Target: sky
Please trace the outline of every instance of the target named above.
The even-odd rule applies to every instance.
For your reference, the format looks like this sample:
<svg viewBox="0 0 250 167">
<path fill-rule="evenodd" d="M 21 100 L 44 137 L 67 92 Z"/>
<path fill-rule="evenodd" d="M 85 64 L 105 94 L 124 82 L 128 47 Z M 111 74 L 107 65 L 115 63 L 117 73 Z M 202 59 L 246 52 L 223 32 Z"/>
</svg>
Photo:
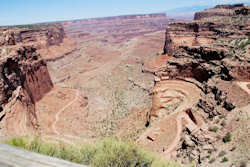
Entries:
<svg viewBox="0 0 250 167">
<path fill-rule="evenodd" d="M 13 25 L 26 24 L 46 22 L 89 18 L 112 16 L 133 14 L 156 13 L 173 9 L 178 8 L 194 6 L 214 6 L 218 4 L 237 3 L 250 3 L 250 0 L 0 0 L 0 25 Z"/>
</svg>

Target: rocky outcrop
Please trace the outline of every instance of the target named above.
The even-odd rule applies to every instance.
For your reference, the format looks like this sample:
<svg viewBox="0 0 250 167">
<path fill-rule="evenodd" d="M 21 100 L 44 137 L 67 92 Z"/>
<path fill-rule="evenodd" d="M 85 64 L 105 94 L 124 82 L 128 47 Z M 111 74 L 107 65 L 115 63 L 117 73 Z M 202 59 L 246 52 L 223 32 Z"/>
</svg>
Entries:
<svg viewBox="0 0 250 167">
<path fill-rule="evenodd" d="M 169 24 L 166 34 L 166 40 L 164 48 L 164 53 L 172 57 L 168 62 L 167 68 L 160 74 L 174 78 L 177 76 L 188 77 L 192 77 L 201 82 L 206 81 L 210 78 L 217 76 L 224 80 L 249 80 L 250 73 L 249 68 L 249 54 L 245 52 L 247 46 L 249 41 L 248 36 L 250 26 L 248 21 L 249 17 L 248 15 L 242 15 L 235 17 L 224 17 L 224 21 L 219 20 L 209 21 L 198 21 L 179 23 L 175 23 Z M 238 39 L 239 35 L 243 38 Z M 238 10 L 242 9 L 237 6 Z M 224 6 L 218 7 L 215 8 L 221 8 Z"/>
<path fill-rule="evenodd" d="M 34 46 L 41 55 L 44 60 L 48 61 L 53 60 L 57 60 L 68 55 L 69 54 L 75 51 L 76 51 L 76 43 L 73 41 L 67 38 L 62 25 L 58 23 L 53 23 L 49 24 L 43 24 L 27 25 L 21 26 L 5 27 L 1 27 L 0 30 L 0 47 L 5 47 L 18 48 L 21 46 Z"/>
<path fill-rule="evenodd" d="M 0 95 L 1 93 L 0 103 L 3 104 L 7 103 L 9 99 L 12 95 L 12 92 L 16 90 L 18 86 L 21 86 L 28 94 L 33 103 L 41 99 L 46 93 L 50 91 L 53 86 L 48 72 L 46 63 L 45 62 L 36 51 L 36 49 L 32 47 L 24 47 L 19 49 L 15 52 L 16 51 L 11 51 L 7 56 L 2 58 L 0 64 L 1 64 L 0 68 L 1 78 L 1 90 Z M 2 56 L 4 54 L 1 54 L 1 58 Z"/>
<path fill-rule="evenodd" d="M 240 15 L 236 17 L 224 17 L 224 21 L 217 20 L 211 21 L 198 21 L 179 23 L 175 23 L 169 24 L 166 34 L 166 40 L 164 48 L 164 53 L 169 55 L 171 57 L 167 62 L 166 69 L 156 72 L 156 75 L 160 78 L 180 79 L 193 78 L 201 83 L 204 94 L 200 100 L 199 107 L 211 117 L 220 114 L 222 109 L 230 111 L 235 107 L 227 98 L 224 92 L 220 90 L 216 85 L 222 81 L 234 81 L 232 80 L 246 81 L 250 81 L 250 75 L 249 52 L 246 51 L 249 44 L 248 31 L 249 33 L 249 22 L 245 21 L 249 19 L 249 15 Z M 241 7 L 237 6 L 238 11 L 247 7 Z M 218 6 L 216 8 L 223 8 L 226 6 Z M 242 36 L 239 40 L 238 36 Z"/>
<path fill-rule="evenodd" d="M 53 88 L 53 84 L 50 78 L 48 71 L 46 62 L 44 61 L 34 47 L 30 46 L 20 46 L 20 48 L 13 47 L 9 46 L 0 47 L 0 103 L 1 108 L 0 117 L 0 129 L 2 134 L 7 135 L 26 135 L 33 130 L 38 128 L 38 125 L 35 107 L 35 103 L 38 101 L 47 93 Z M 19 124 L 9 121 L 22 120 L 24 123 L 23 127 L 19 128 L 21 130 L 16 130 L 16 133 L 10 131 L 10 125 Z M 20 119 L 20 114 L 22 114 L 25 116 L 25 120 Z M 29 132 L 26 130 L 29 129 Z"/>
<path fill-rule="evenodd" d="M 16 41 L 14 36 L 14 32 L 4 31 L 3 31 L 1 36 L 0 37 L 0 46 L 7 45 L 15 45 Z"/>
<path fill-rule="evenodd" d="M 47 40 L 47 46 L 58 45 L 63 42 L 63 40 L 65 36 L 64 28 L 62 26 L 58 25 L 54 26 L 56 27 L 53 27 L 46 32 Z"/>
<path fill-rule="evenodd" d="M 249 48 L 250 40 L 249 36 L 250 28 L 248 6 L 242 5 L 222 5 L 196 14 L 196 21 L 188 22 L 180 22 L 170 23 L 166 31 L 166 38 L 163 53 L 170 57 L 166 61 L 166 66 L 154 72 L 157 84 L 173 79 L 182 80 L 193 83 L 201 90 L 199 102 L 191 107 L 187 113 L 195 123 L 196 119 L 195 114 L 200 114 L 204 119 L 204 126 L 200 127 L 199 130 L 194 133 L 188 129 L 181 140 L 177 154 L 181 160 L 189 159 L 189 162 L 195 160 L 199 163 L 203 162 L 207 155 L 205 152 L 215 150 L 213 145 L 221 138 L 216 138 L 212 132 L 215 129 L 209 130 L 206 127 L 209 120 L 227 114 L 239 106 L 237 99 L 242 93 L 235 91 L 232 85 L 233 81 L 250 81 L 250 56 Z M 245 100 L 244 105 L 250 102 Z M 246 93 L 245 99 L 249 99 Z M 155 115 L 151 110 L 151 116 Z M 230 11 L 227 13 L 220 11 Z M 218 18 L 212 16 L 222 16 Z M 232 96 L 238 96 L 234 99 Z"/>
<path fill-rule="evenodd" d="M 39 48 L 42 48 L 54 45 L 58 45 L 63 42 L 65 35 L 63 27 L 59 24 L 51 24 L 45 25 L 47 24 L 43 24 L 41 25 L 31 25 L 16 27 L 4 27 L 0 28 L 0 46 L 17 45 L 34 45 Z"/>
<path fill-rule="evenodd" d="M 237 4 L 233 5 L 217 5 L 215 8 L 207 9 L 204 11 L 195 13 L 194 19 L 197 20 L 198 20 L 211 17 L 218 16 L 233 16 L 235 14 L 242 14 L 246 15 L 249 14 L 249 9 L 246 4 Z"/>
</svg>

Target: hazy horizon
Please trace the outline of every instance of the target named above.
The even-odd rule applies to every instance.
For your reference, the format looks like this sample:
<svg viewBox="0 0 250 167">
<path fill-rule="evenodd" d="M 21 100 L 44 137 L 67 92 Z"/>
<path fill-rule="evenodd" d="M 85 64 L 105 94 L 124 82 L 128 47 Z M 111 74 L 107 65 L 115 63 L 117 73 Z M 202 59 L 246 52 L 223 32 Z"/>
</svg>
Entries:
<svg viewBox="0 0 250 167">
<path fill-rule="evenodd" d="M 249 3 L 249 5 L 250 0 L 214 0 L 210 1 L 202 0 L 192 0 L 188 1 L 184 0 L 179 0 L 179 4 L 174 1 L 166 0 L 146 0 L 148 1 L 136 0 L 119 1 L 111 0 L 104 1 L 98 0 L 75 0 L 71 1 L 67 0 L 12 0 L 1 0 L 0 12 L 1 15 L 0 20 L 0 26 L 9 25 L 18 25 L 40 23 L 58 21 L 72 20 L 94 18 L 114 16 L 124 15 L 139 14 L 159 13 L 169 11 L 175 11 L 175 9 L 180 9 L 185 8 L 189 9 L 193 7 L 199 9 L 196 7 L 201 7 L 201 9 L 206 6 L 211 7 L 220 4 Z"/>
</svg>

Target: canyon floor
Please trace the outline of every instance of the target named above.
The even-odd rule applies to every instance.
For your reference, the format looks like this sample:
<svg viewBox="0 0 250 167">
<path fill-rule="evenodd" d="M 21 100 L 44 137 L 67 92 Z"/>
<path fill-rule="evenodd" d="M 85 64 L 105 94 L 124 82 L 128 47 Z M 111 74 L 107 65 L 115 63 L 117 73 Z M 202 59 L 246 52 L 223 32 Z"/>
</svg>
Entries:
<svg viewBox="0 0 250 167">
<path fill-rule="evenodd" d="M 176 160 L 183 164 L 189 164 L 194 163 L 203 166 L 226 166 L 243 163 L 247 164 L 250 159 L 249 154 L 250 147 L 249 138 L 250 93 L 249 62 L 249 16 L 243 12 L 249 11 L 247 6 L 221 6 L 196 14 L 198 21 L 170 23 L 164 14 L 145 15 L 70 21 L 62 22 L 59 27 L 53 27 L 49 30 L 22 30 L 17 38 L 22 38 L 22 43 L 37 46 L 37 50 L 45 61 L 39 64 L 46 65 L 46 70 L 36 66 L 38 72 L 24 73 L 28 81 L 22 84 L 30 95 L 34 113 L 25 111 L 30 102 L 22 103 L 25 95 L 21 87 L 13 88 L 16 84 L 16 75 L 21 72 L 11 69 L 16 66 L 5 60 L 3 68 L 4 84 L 14 82 L 9 89 L 6 85 L 1 91 L 9 96 L 8 103 L 0 114 L 0 126 L 1 138 L 13 136 L 39 135 L 43 140 L 62 142 L 74 145 L 83 141 L 89 143 L 105 137 L 115 137 L 122 140 L 134 142 L 150 151 L 158 153 L 163 157 L 170 160 Z M 32 50 L 27 50 L 24 56 L 31 54 L 34 61 L 39 60 Z M 225 136 L 230 133 L 230 143 L 225 142 Z M 228 16 L 217 12 L 229 10 Z M 242 9 L 243 15 L 238 16 L 238 10 Z M 17 42 L 12 48 L 23 45 Z M 10 39 L 15 38 L 15 33 L 10 35 Z M 229 160 L 222 162 L 226 155 Z M 221 18 L 211 17 L 218 14 Z M 32 124 L 31 118 L 37 121 Z M 230 14 L 236 12 L 235 17 Z M 7 43 L 14 43 L 11 39 Z M 51 79 L 52 83 L 46 85 Z M 168 23 L 167 32 L 165 29 Z"/>
<path fill-rule="evenodd" d="M 38 117 L 44 122 L 39 123 L 43 131 L 42 134 L 47 134 L 55 135 L 59 138 L 66 138 L 70 140 L 79 138 L 85 139 L 94 139 L 107 136 L 117 136 L 123 139 L 133 140 L 139 137 L 145 128 L 146 119 L 146 115 L 151 105 L 152 101 L 149 93 L 154 84 L 154 78 L 151 74 L 143 72 L 143 66 L 144 62 L 152 57 L 155 57 L 157 52 L 160 52 L 164 39 L 164 31 L 159 31 L 130 39 L 116 45 L 97 41 L 92 41 L 88 42 L 82 41 L 78 41 L 77 46 L 79 49 L 60 60 L 48 63 L 48 67 L 53 83 L 61 88 L 59 91 L 56 87 L 37 104 Z M 60 100 L 60 104 L 49 104 L 53 102 L 58 103 Z M 57 129 L 56 134 L 53 126 Z M 52 124 L 56 120 L 57 124 Z M 59 111 L 61 115 L 57 115 Z M 77 96 L 75 92 L 78 92 Z"/>
</svg>

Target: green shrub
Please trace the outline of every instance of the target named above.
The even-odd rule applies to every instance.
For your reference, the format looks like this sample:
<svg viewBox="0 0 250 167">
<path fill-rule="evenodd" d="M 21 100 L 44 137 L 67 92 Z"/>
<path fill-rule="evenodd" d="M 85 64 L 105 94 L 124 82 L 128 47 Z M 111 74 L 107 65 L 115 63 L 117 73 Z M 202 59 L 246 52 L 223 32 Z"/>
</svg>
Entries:
<svg viewBox="0 0 250 167">
<path fill-rule="evenodd" d="M 18 137 L 16 138 L 12 138 L 11 140 L 5 141 L 6 144 L 11 145 L 13 146 L 22 148 L 27 149 L 27 145 L 28 143 L 26 139 L 24 138 Z"/>
<path fill-rule="evenodd" d="M 26 138 L 18 137 L 16 138 L 12 138 L 11 140 L 5 141 L 5 143 L 14 146 L 19 147 L 25 149 L 42 154 L 66 160 L 77 163 L 81 163 L 82 161 L 82 154 L 81 156 L 80 151 L 77 147 L 73 147 L 69 145 L 64 144 L 56 145 L 53 143 L 48 143 L 41 141 L 38 137 L 32 138 Z"/>
<path fill-rule="evenodd" d="M 240 43 L 239 46 L 240 49 L 244 49 L 247 45 L 250 45 L 250 37 L 245 41 Z"/>
<path fill-rule="evenodd" d="M 95 154 L 92 160 L 91 159 L 91 164 L 96 167 L 103 167 L 101 166 L 110 167 L 120 167 L 124 166 L 128 167 L 137 166 L 145 165 L 148 166 L 152 163 L 153 159 L 148 157 L 145 153 L 140 150 L 137 149 L 135 145 L 127 143 L 119 142 L 115 140 L 104 140 L 104 141 L 100 143 L 97 147 Z"/>
<path fill-rule="evenodd" d="M 223 157 L 222 160 L 222 162 L 228 162 L 229 161 L 227 157 Z"/>
<path fill-rule="evenodd" d="M 88 145 L 83 145 L 81 148 L 81 152 L 83 156 L 82 163 L 86 165 L 88 165 L 92 162 L 91 161 L 95 154 L 97 150 L 98 149 L 94 146 Z"/>
<path fill-rule="evenodd" d="M 209 131 L 216 132 L 218 131 L 218 127 L 216 126 L 211 126 L 210 128 L 209 126 Z"/>
<path fill-rule="evenodd" d="M 225 137 L 223 138 L 223 142 L 226 143 L 231 141 L 232 139 L 232 137 L 231 133 L 227 133 Z"/>
<path fill-rule="evenodd" d="M 73 146 L 60 143 L 61 144 L 55 144 L 43 142 L 39 138 L 35 137 L 36 138 L 14 138 L 5 142 L 7 144 L 22 148 L 42 154 L 62 159 L 81 164 L 89 165 L 92 167 L 142 167 L 175 167 L 180 166 L 174 163 L 170 163 L 163 160 L 157 156 L 151 153 L 145 151 L 138 147 L 134 144 L 120 141 L 113 139 L 106 139 L 96 143 L 96 145 L 85 144 L 78 146 Z"/>
<path fill-rule="evenodd" d="M 138 166 L 153 167 L 165 167 L 176 166 L 178 165 L 168 163 L 158 158 L 154 155 L 143 150 L 139 148 L 134 144 L 125 142 L 123 142 L 113 139 L 105 139 L 95 146 L 95 148 L 90 149 L 89 148 L 88 155 L 93 155 L 88 159 L 87 159 L 93 167 L 134 167 Z"/>
<path fill-rule="evenodd" d="M 35 137 L 30 143 L 25 146 L 30 148 L 27 149 L 34 152 L 36 152 L 40 153 L 41 151 L 40 150 L 42 146 L 42 144 L 40 140 L 37 138 L 39 137 Z"/>
</svg>

